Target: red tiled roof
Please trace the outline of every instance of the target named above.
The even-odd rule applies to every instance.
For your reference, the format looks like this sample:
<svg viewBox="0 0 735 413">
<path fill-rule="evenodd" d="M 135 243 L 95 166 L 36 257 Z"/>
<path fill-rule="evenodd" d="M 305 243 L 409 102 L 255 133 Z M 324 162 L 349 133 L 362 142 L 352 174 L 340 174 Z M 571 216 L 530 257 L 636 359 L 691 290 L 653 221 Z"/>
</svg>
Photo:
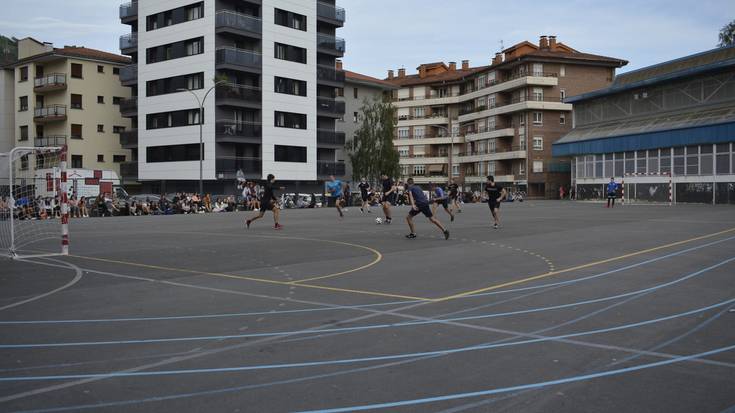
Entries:
<svg viewBox="0 0 735 413">
<path fill-rule="evenodd" d="M 56 56 L 72 58 L 82 58 L 108 62 L 111 63 L 125 65 L 132 63 L 132 59 L 128 57 L 94 49 L 73 46 L 73 47 L 56 48 L 52 51 L 31 56 L 21 59 L 14 63 L 14 65 L 20 64 L 38 59 L 43 57 Z"/>
<path fill-rule="evenodd" d="M 453 82 L 461 80 L 465 77 L 469 76 L 489 68 L 491 66 L 482 66 L 464 70 L 462 69 L 458 69 L 441 73 L 436 75 L 430 75 L 422 78 L 417 74 L 411 75 L 407 75 L 401 78 L 395 77 L 391 80 L 386 79 L 385 81 L 397 86 L 408 86 L 426 84 L 442 83 Z"/>
<path fill-rule="evenodd" d="M 345 70 L 345 75 L 347 80 L 352 80 L 360 82 L 364 82 L 373 83 L 379 86 L 394 88 L 395 86 L 393 83 L 376 78 L 358 73 L 347 70 Z"/>
</svg>

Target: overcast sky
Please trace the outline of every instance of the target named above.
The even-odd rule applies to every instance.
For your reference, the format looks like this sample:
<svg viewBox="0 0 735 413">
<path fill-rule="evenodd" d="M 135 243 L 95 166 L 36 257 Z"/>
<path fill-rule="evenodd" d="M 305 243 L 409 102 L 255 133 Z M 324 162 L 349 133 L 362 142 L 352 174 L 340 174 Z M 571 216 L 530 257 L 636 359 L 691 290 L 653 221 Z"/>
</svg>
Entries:
<svg viewBox="0 0 735 413">
<path fill-rule="evenodd" d="M 347 69 L 378 77 L 385 77 L 388 69 L 403 67 L 411 74 L 418 65 L 425 62 L 470 60 L 473 66 L 487 64 L 502 42 L 506 47 L 524 40 L 537 42 L 539 34 L 557 35 L 559 41 L 581 51 L 626 59 L 631 62 L 625 70 L 629 70 L 716 47 L 718 30 L 735 17 L 735 0 L 663 0 L 611 1 L 594 0 L 539 1 L 521 0 L 504 1 L 490 0 L 337 0 L 347 11 L 347 24 L 338 33 L 347 40 L 347 53 L 344 60 Z M 53 42 L 57 47 L 71 44 L 118 52 L 118 35 L 125 34 L 127 27 L 118 22 L 118 0 L 2 0 L 2 13 L 0 17 L 0 34 L 19 37 L 31 36 L 43 41 Z"/>
</svg>

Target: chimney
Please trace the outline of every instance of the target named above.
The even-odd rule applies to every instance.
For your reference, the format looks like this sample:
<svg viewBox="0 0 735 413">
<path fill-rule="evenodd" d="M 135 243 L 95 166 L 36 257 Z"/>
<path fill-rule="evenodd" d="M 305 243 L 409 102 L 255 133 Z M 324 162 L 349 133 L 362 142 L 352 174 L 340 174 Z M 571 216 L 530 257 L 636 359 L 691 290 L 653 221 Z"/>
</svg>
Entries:
<svg viewBox="0 0 735 413">
<path fill-rule="evenodd" d="M 541 49 L 548 49 L 549 47 L 547 36 L 543 35 L 545 36 L 540 36 L 539 47 Z"/>
<path fill-rule="evenodd" d="M 556 36 L 549 36 L 549 46 L 552 51 L 553 51 L 557 49 L 557 43 Z"/>
<path fill-rule="evenodd" d="M 388 70 L 388 80 L 393 80 L 394 78 L 394 70 Z"/>
<path fill-rule="evenodd" d="M 398 69 L 398 78 L 404 78 L 406 75 L 406 69 L 404 68 L 400 68 L 402 69 Z"/>
<path fill-rule="evenodd" d="M 503 60 L 502 53 L 496 53 L 494 58 L 492 60 L 492 65 L 496 65 L 502 63 Z"/>
<path fill-rule="evenodd" d="M 425 65 L 422 65 L 418 67 L 419 73 L 419 77 L 423 79 L 424 78 L 426 77 L 427 73 L 427 71 Z"/>
<path fill-rule="evenodd" d="M 340 59 L 336 60 L 336 69 L 341 71 L 342 69 L 343 71 L 343 63 Z"/>
<path fill-rule="evenodd" d="M 468 70 L 470 67 L 469 60 L 463 60 L 462 63 L 462 70 Z"/>
<path fill-rule="evenodd" d="M 456 66 L 457 68 L 456 62 L 449 62 L 449 71 L 456 71 Z"/>
</svg>

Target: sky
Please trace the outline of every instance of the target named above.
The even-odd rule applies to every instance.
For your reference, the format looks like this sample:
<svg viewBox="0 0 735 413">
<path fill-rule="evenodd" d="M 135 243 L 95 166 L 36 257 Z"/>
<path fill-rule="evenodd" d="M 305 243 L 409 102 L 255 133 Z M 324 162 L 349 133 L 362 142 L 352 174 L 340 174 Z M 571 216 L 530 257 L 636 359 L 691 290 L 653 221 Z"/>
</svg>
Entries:
<svg viewBox="0 0 735 413">
<path fill-rule="evenodd" d="M 630 62 L 622 71 L 632 70 L 716 47 L 719 29 L 735 18 L 735 0 L 651 0 L 629 1 L 588 0 L 542 1 L 518 0 L 337 0 L 337 4 L 346 9 L 347 22 L 337 35 L 346 39 L 347 51 L 344 60 L 346 69 L 381 78 L 386 77 L 388 69 L 406 68 L 412 74 L 420 63 L 469 60 L 472 66 L 487 65 L 503 43 L 506 47 L 525 40 L 537 43 L 540 35 L 556 35 L 558 40 L 579 51 L 625 59 Z M 2 0 L 2 13 L 0 17 L 0 34 L 21 38 L 30 36 L 42 41 L 53 42 L 56 47 L 74 44 L 118 53 L 118 37 L 130 29 L 119 23 L 118 14 L 119 0 L 67 0 L 52 2 L 45 0 Z"/>
</svg>

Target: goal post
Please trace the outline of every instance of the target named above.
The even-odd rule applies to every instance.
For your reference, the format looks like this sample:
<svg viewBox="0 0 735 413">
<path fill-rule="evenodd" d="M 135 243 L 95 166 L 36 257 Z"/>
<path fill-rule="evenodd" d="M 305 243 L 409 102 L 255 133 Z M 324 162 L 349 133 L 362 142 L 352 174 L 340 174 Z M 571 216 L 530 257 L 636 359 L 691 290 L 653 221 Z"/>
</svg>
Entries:
<svg viewBox="0 0 735 413">
<path fill-rule="evenodd" d="M 0 154 L 0 255 L 7 255 L 13 258 L 24 258 L 44 256 L 69 255 L 69 196 L 67 185 L 67 176 L 66 147 L 16 147 L 8 153 Z"/>
</svg>

